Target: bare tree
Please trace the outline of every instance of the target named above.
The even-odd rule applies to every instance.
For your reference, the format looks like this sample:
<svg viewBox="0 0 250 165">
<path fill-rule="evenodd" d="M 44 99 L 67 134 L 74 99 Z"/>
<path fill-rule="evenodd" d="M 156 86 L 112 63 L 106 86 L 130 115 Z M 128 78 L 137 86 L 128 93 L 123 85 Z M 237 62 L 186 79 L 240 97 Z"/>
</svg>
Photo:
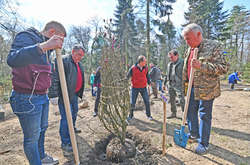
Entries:
<svg viewBox="0 0 250 165">
<path fill-rule="evenodd" d="M 70 29 L 70 35 L 74 41 L 71 41 L 79 44 L 81 44 L 84 48 L 87 53 L 89 49 L 89 42 L 91 38 L 91 31 L 90 27 L 86 26 L 75 26 L 73 25 Z"/>
</svg>

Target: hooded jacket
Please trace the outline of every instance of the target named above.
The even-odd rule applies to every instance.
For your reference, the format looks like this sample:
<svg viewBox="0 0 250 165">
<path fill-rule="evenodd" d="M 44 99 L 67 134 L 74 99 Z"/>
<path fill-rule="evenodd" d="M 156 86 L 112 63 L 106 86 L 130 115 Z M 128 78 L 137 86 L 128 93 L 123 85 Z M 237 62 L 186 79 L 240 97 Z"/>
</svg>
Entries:
<svg viewBox="0 0 250 165">
<path fill-rule="evenodd" d="M 11 48 L 7 58 L 7 63 L 12 69 L 12 74 L 13 76 L 12 81 L 13 89 L 20 93 L 24 93 L 31 94 L 33 90 L 34 94 L 46 94 L 51 84 L 51 69 L 49 61 L 48 62 L 49 57 L 48 57 L 51 51 L 44 53 L 42 51 L 38 46 L 38 44 L 45 41 L 45 37 L 39 32 L 35 28 L 30 28 L 25 31 L 23 31 L 17 34 L 11 46 Z"/>
</svg>

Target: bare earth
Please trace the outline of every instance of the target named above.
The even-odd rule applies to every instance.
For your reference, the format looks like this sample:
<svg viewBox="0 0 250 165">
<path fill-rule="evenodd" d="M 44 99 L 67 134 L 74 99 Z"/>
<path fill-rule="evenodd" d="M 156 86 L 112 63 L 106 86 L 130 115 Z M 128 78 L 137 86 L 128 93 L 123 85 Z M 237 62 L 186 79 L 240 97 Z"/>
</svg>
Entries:
<svg viewBox="0 0 250 165">
<path fill-rule="evenodd" d="M 158 160 L 158 164 L 186 164 L 193 165 L 204 164 L 208 165 L 213 164 L 220 164 L 225 165 L 227 164 L 250 165 L 250 92 L 239 90 L 245 88 L 250 88 L 250 86 L 244 85 L 236 85 L 236 90 L 232 91 L 228 89 L 228 84 L 222 85 L 222 95 L 214 101 L 213 112 L 212 128 L 210 140 L 210 148 L 209 153 L 203 156 L 197 155 L 192 151 L 198 144 L 188 144 L 186 149 L 176 146 L 173 141 L 174 128 L 180 129 L 181 119 L 167 119 L 167 154 L 163 158 L 164 162 Z M 23 136 L 17 117 L 11 111 L 8 105 L 4 105 L 6 119 L 0 123 L 0 165 L 29 165 L 25 157 L 22 144 Z M 86 99 L 89 103 L 89 107 L 84 109 L 79 110 L 77 122 L 77 127 L 83 131 L 77 135 L 77 141 L 81 164 L 93 164 L 91 154 L 94 150 L 95 144 L 107 135 L 107 133 L 100 122 L 98 117 L 92 118 L 94 99 L 89 90 L 85 92 Z M 151 112 L 154 119 L 152 122 L 146 119 L 145 110 L 140 110 L 135 112 L 135 118 L 128 127 L 128 131 L 135 132 L 137 131 L 150 138 L 153 146 L 161 150 L 162 138 L 163 105 L 161 99 L 150 99 L 155 103 L 151 105 Z M 45 146 L 46 152 L 55 157 L 59 158 L 60 164 L 67 165 L 73 164 L 74 156 L 64 156 L 60 147 L 59 126 L 60 117 L 57 106 L 51 106 L 49 120 L 49 127 L 46 134 L 46 141 Z M 105 161 L 101 161 L 95 164 L 112 164 L 111 162 Z M 170 115 L 170 105 L 167 103 L 167 115 Z M 178 118 L 183 114 L 178 106 Z"/>
</svg>

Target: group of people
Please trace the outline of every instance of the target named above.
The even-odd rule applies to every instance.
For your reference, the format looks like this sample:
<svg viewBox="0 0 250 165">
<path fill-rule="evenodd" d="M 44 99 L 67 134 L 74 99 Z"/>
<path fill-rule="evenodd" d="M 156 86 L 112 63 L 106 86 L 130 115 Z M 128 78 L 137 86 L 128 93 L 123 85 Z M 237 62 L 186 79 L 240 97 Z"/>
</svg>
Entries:
<svg viewBox="0 0 250 165">
<path fill-rule="evenodd" d="M 26 157 L 31 165 L 59 164 L 59 161 L 45 153 L 44 145 L 45 139 L 45 133 L 48 126 L 49 102 L 49 98 L 58 97 L 58 105 L 61 116 L 59 132 L 61 140 L 61 148 L 66 151 L 72 151 L 64 104 L 61 90 L 57 65 L 52 65 L 50 59 L 51 52 L 55 49 L 61 49 L 66 35 L 66 31 L 63 25 L 55 21 L 46 24 L 42 32 L 40 32 L 33 28 L 28 29 L 17 34 L 13 42 L 8 56 L 7 63 L 12 69 L 12 79 L 13 89 L 10 99 L 10 103 L 13 111 L 18 117 L 24 136 L 23 146 Z M 211 126 L 213 102 L 216 97 L 220 96 L 220 81 L 219 76 L 228 72 L 228 65 L 224 58 L 222 48 L 220 43 L 216 41 L 204 39 L 202 30 L 199 25 L 192 23 L 185 27 L 182 35 L 184 39 L 189 47 L 184 56 L 184 60 L 180 58 L 177 50 L 171 50 L 168 54 L 170 61 L 167 67 L 167 75 L 164 82 L 164 86 L 167 87 L 170 97 L 171 109 L 171 113 L 170 117 L 176 117 L 176 96 L 179 98 L 182 111 L 184 110 L 185 83 L 189 81 L 191 68 L 195 70 L 187 117 L 187 122 L 189 130 L 189 139 L 198 142 L 195 152 L 202 155 L 208 151 Z M 157 86 L 160 85 L 162 80 L 160 72 L 156 66 L 151 65 L 151 71 L 148 70 L 146 57 L 142 55 L 138 57 L 137 62 L 129 70 L 126 77 L 131 80 L 131 107 L 129 115 L 127 118 L 128 123 L 133 119 L 135 106 L 138 95 L 140 93 L 145 104 L 146 110 L 146 115 L 149 120 L 153 119 L 151 115 L 149 97 L 147 86 L 152 86 L 155 97 L 157 97 Z M 82 98 L 83 94 L 85 81 L 84 76 L 84 69 L 80 62 L 84 55 L 85 51 L 83 47 L 77 45 L 72 48 L 72 54 L 64 56 L 63 60 L 73 122 L 76 134 L 80 132 L 76 127 L 76 121 L 78 109 L 78 97 Z M 101 68 L 100 66 L 91 78 L 92 96 L 96 96 L 94 112 L 94 116 L 98 116 L 98 106 L 100 101 L 101 87 Z M 193 59 L 194 48 L 198 48 L 198 55 L 197 59 Z M 198 119 L 199 112 L 200 123 Z"/>
</svg>

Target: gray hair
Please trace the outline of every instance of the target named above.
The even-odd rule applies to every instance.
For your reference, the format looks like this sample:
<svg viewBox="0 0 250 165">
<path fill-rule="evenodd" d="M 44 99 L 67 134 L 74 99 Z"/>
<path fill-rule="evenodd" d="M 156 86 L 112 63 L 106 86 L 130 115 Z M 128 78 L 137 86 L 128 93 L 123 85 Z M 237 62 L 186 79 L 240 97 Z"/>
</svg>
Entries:
<svg viewBox="0 0 250 165">
<path fill-rule="evenodd" d="M 82 46 L 78 44 L 77 44 L 73 46 L 73 50 L 83 50 L 83 52 L 85 52 L 84 48 Z"/>
<path fill-rule="evenodd" d="M 201 34 L 203 34 L 203 30 L 202 30 L 201 26 L 197 25 L 199 24 L 192 23 L 190 24 L 189 24 L 186 26 L 184 28 L 182 32 L 182 36 L 183 36 L 189 32 L 191 31 L 194 32 L 201 32 Z"/>
<path fill-rule="evenodd" d="M 139 57 L 138 55 L 137 61 L 138 63 L 142 62 L 146 59 L 145 56 L 141 55 Z"/>
</svg>

